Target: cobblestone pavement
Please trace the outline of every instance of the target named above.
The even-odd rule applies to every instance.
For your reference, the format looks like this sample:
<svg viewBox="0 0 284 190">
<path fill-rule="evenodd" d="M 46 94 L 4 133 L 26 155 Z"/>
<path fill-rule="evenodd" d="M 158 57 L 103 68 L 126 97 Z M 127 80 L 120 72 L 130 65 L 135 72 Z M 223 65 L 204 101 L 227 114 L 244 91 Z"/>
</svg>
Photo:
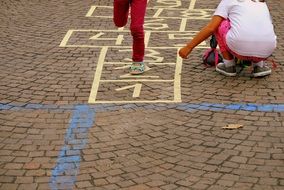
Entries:
<svg viewBox="0 0 284 190">
<path fill-rule="evenodd" d="M 0 158 L 0 190 L 82 189 L 99 190 L 137 190 L 228 189 L 279 190 L 284 188 L 284 66 L 283 12 L 284 4 L 279 1 L 268 1 L 278 38 L 278 46 L 273 56 L 278 65 L 271 76 L 257 79 L 249 77 L 249 68 L 244 69 L 237 77 L 230 78 L 221 76 L 211 68 L 205 68 L 201 63 L 201 56 L 208 43 L 204 43 L 194 50 L 190 59 L 183 61 L 176 56 L 178 48 L 207 22 L 219 1 L 215 0 L 149 0 L 145 25 L 147 48 L 145 60 L 152 69 L 139 77 L 131 77 L 127 73 L 131 55 L 131 41 L 128 24 L 124 29 L 116 29 L 112 22 L 112 0 L 72 0 L 0 0 L 0 7 Z M 242 128 L 227 130 L 221 128 L 229 124 L 242 124 Z"/>
</svg>

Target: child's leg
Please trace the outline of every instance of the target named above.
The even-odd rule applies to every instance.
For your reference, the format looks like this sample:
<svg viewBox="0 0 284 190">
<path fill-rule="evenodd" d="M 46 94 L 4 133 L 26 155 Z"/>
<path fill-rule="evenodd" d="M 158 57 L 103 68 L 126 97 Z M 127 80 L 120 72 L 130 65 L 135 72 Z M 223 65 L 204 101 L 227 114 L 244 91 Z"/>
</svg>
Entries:
<svg viewBox="0 0 284 190">
<path fill-rule="evenodd" d="M 216 33 L 215 34 L 219 47 L 224 59 L 227 60 L 232 60 L 234 58 L 232 54 L 229 51 L 229 49 L 226 42 L 226 35 L 230 28 L 230 24 L 229 20 L 224 20 L 220 25 Z"/>
<path fill-rule="evenodd" d="M 143 62 L 145 50 L 144 35 L 144 29 L 143 27 L 145 14 L 146 12 L 147 0 L 132 0 L 131 3 L 131 22 L 130 26 L 131 34 L 133 37 L 133 54 L 132 58 L 134 62 Z"/>
<path fill-rule="evenodd" d="M 233 60 L 234 59 L 233 55 L 228 51 L 226 50 L 222 52 L 221 52 L 224 59 L 225 60 Z"/>
<path fill-rule="evenodd" d="M 223 63 L 219 63 L 216 67 L 216 71 L 224 75 L 229 76 L 236 76 L 236 68 L 234 58 L 232 54 L 230 52 L 228 47 L 226 43 L 226 35 L 230 28 L 230 24 L 229 20 L 224 20 L 220 25 L 218 29 L 215 34 L 219 47 L 223 57 Z"/>
<path fill-rule="evenodd" d="M 118 27 L 122 27 L 126 25 L 128 19 L 129 11 L 129 0 L 114 0 L 113 7 L 113 20 L 116 26 Z"/>
</svg>

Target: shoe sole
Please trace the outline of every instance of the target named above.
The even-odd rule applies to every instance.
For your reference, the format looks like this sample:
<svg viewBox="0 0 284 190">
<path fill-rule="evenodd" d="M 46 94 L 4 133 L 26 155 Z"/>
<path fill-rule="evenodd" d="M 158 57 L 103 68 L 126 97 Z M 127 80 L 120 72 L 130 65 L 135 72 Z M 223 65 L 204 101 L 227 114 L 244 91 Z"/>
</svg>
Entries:
<svg viewBox="0 0 284 190">
<path fill-rule="evenodd" d="M 253 77 L 261 77 L 266 76 L 271 74 L 271 70 L 266 71 L 257 73 L 253 73 Z"/>
<path fill-rule="evenodd" d="M 222 70 L 217 67 L 216 66 L 216 71 L 226 76 L 228 76 L 232 77 L 237 75 L 237 73 L 228 73 Z"/>
</svg>

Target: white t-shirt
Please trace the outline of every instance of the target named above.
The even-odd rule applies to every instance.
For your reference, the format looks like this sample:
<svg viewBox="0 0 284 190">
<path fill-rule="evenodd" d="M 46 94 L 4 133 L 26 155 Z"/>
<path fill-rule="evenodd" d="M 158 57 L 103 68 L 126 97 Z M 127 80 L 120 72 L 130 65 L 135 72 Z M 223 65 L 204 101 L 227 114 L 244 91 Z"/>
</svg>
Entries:
<svg viewBox="0 0 284 190">
<path fill-rule="evenodd" d="M 243 56 L 249 56 L 265 58 L 269 57 L 276 48 L 276 37 L 269 10 L 266 3 L 262 2 L 254 2 L 250 0 L 222 0 L 218 6 L 214 14 L 230 20 L 231 28 L 228 32 L 226 37 L 226 41 L 229 48 L 236 53 Z"/>
</svg>

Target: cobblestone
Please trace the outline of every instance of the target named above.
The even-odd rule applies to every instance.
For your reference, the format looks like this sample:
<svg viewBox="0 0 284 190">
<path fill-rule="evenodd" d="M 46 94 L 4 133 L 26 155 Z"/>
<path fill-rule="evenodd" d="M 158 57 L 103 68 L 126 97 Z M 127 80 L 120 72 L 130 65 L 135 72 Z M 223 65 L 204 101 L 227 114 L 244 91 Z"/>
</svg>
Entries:
<svg viewBox="0 0 284 190">
<path fill-rule="evenodd" d="M 177 63 L 176 54 L 179 44 L 184 44 L 186 39 L 169 40 L 169 35 L 184 34 L 187 39 L 196 31 L 200 30 L 211 16 L 219 0 L 175 1 L 149 0 L 145 26 L 149 41 L 146 50 L 146 60 L 152 68 L 141 78 L 120 78 L 129 71 L 116 67 L 129 65 L 131 41 L 128 25 L 119 32 L 112 22 L 112 0 L 84 1 L 69 0 L 31 1 L 25 0 L 11 1 L 0 1 L 0 41 L 0 190 L 54 190 L 61 185 L 61 189 L 118 190 L 150 190 L 217 189 L 279 190 L 284 188 L 284 119 L 283 39 L 283 3 L 276 1 L 268 1 L 278 39 L 278 45 L 273 57 L 279 66 L 267 78 L 251 79 L 246 69 L 234 78 L 223 77 L 210 68 L 206 68 L 200 63 L 204 48 L 208 48 L 208 41 L 193 51 L 191 59 L 183 60 L 181 73 L 175 73 Z M 143 85 L 139 97 L 133 98 L 132 89 L 118 90 L 124 87 L 128 87 L 138 82 Z M 228 124 L 242 124 L 243 128 L 232 130 L 221 129 Z M 117 34 L 123 35 L 121 47 L 113 42 Z M 90 38 L 99 34 L 105 36 L 108 40 L 91 40 Z M 95 104 L 90 96 L 98 84 Z M 173 101 L 178 94 L 183 102 Z M 175 86 L 178 81 L 174 76 L 181 76 L 179 85 Z M 107 51 L 106 56 L 102 58 L 103 49 Z M 98 83 L 93 79 L 100 76 Z M 160 99 L 170 101 L 159 103 Z M 182 17 L 185 27 L 181 27 Z M 180 94 L 172 92 L 179 89 Z M 188 9 L 191 5 L 196 10 Z M 103 62 L 100 74 L 100 65 Z"/>
</svg>

